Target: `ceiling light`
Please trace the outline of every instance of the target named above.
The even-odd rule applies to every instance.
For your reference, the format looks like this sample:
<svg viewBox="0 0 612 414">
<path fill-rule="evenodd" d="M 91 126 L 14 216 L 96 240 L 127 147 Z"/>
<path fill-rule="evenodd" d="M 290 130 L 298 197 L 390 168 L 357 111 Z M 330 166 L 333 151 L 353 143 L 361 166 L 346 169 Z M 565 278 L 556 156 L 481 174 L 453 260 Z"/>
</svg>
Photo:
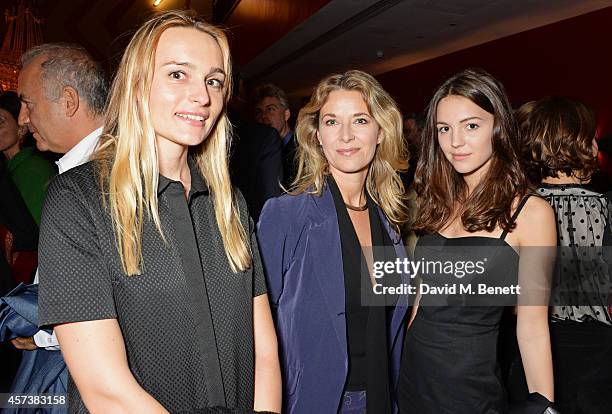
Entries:
<svg viewBox="0 0 612 414">
<path fill-rule="evenodd" d="M 153 2 L 153 6 L 155 7 L 159 5 L 163 0 L 154 0 Z"/>
</svg>

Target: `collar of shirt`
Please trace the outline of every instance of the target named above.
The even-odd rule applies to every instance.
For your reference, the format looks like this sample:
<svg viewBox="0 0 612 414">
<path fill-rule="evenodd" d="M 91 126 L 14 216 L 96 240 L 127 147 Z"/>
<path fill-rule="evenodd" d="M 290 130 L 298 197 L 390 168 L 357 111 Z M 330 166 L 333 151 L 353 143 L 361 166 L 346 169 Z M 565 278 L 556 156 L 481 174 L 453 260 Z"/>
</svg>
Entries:
<svg viewBox="0 0 612 414">
<path fill-rule="evenodd" d="M 188 164 L 190 172 L 191 178 L 191 188 L 189 194 L 189 200 L 194 196 L 200 194 L 209 194 L 209 189 L 202 176 L 197 165 L 195 160 L 190 155 L 188 158 Z M 170 179 L 160 174 L 158 181 L 158 187 L 157 192 L 158 196 L 162 194 L 167 188 L 171 183 L 179 183 L 182 187 L 182 183 Z"/>
<path fill-rule="evenodd" d="M 61 174 L 88 161 L 90 156 L 94 151 L 98 143 L 99 138 L 102 133 L 103 127 L 99 127 L 84 138 L 55 163 L 58 167 L 59 174 Z"/>
<path fill-rule="evenodd" d="M 293 131 L 289 130 L 289 132 L 283 138 L 283 146 L 286 146 L 293 137 L 294 133 Z"/>
</svg>

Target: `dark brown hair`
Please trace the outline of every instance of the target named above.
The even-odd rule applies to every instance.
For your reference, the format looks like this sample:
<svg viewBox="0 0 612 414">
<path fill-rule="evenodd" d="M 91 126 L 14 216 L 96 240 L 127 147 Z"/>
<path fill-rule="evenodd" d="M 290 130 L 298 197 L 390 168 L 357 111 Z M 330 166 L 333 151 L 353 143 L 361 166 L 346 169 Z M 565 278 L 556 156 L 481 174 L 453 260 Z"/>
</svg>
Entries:
<svg viewBox="0 0 612 414">
<path fill-rule="evenodd" d="M 581 102 L 561 97 L 548 97 L 535 102 L 529 102 L 520 107 L 517 114 L 523 142 L 523 153 L 529 178 L 535 184 L 539 184 L 545 177 L 558 177 L 559 172 L 587 181 L 589 180 L 597 168 L 597 160 L 591 146 L 596 134 L 596 117 L 592 110 Z"/>
<path fill-rule="evenodd" d="M 10 113 L 13 118 L 17 123 L 21 106 L 21 102 L 16 92 L 10 91 L 6 91 L 8 92 L 0 93 L 0 109 L 3 109 Z"/>
<path fill-rule="evenodd" d="M 429 104 L 420 155 L 415 176 L 415 189 L 418 195 L 418 214 L 413 228 L 420 233 L 429 233 L 441 230 L 453 219 L 455 214 L 460 214 L 462 224 L 467 231 L 472 232 L 483 230 L 494 231 L 498 226 L 509 231 L 514 227 L 511 218 L 513 204 L 517 196 L 523 196 L 528 190 L 528 184 L 519 159 L 519 143 L 518 130 L 511 107 L 502 84 L 482 69 L 468 69 L 453 76 L 444 82 L 435 93 Z M 452 95 L 465 97 L 495 117 L 492 134 L 492 155 L 490 167 L 482 180 L 470 194 L 462 175 L 455 170 L 442 151 L 438 142 L 437 120 L 436 115 L 439 102 L 444 98 Z M 458 205 L 462 206 L 461 211 L 455 211 Z"/>
</svg>

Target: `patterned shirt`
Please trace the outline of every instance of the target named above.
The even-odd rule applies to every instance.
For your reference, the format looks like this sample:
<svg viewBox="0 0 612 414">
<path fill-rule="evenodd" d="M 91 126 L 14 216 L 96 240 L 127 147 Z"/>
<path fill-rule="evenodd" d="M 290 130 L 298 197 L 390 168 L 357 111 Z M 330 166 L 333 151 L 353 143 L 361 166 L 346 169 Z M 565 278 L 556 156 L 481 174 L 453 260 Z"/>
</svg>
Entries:
<svg viewBox="0 0 612 414">
<path fill-rule="evenodd" d="M 557 255 L 558 263 L 556 275 L 553 285 L 553 297 L 552 320 L 566 320 L 578 322 L 597 321 L 610 325 L 612 320 L 607 308 L 608 296 L 612 290 L 610 248 L 603 246 L 604 236 L 610 229 L 608 202 L 605 196 L 589 189 L 585 186 L 576 184 L 543 184 L 538 190 L 538 194 L 546 199 L 551 205 L 556 214 L 559 252 Z"/>
<path fill-rule="evenodd" d="M 241 223 L 249 232 L 254 265 L 244 272 L 232 273 L 215 218 L 212 197 L 197 168 L 190 162 L 192 188 L 186 199 L 182 183 L 160 177 L 158 189 L 159 214 L 165 241 L 150 218 L 145 220 L 142 238 L 143 263 L 140 275 L 128 276 L 123 273 L 110 216 L 103 203 L 94 164 L 90 162 L 57 177 L 50 185 L 44 205 L 39 249 L 41 270 L 39 316 L 41 326 L 102 319 L 117 319 L 124 339 L 129 366 L 138 383 L 171 412 L 194 412 L 213 405 L 252 410 L 254 386 L 253 297 L 267 292 L 253 227 L 242 196 L 238 196 Z M 70 412 L 87 412 L 72 381 L 69 381 Z"/>
</svg>

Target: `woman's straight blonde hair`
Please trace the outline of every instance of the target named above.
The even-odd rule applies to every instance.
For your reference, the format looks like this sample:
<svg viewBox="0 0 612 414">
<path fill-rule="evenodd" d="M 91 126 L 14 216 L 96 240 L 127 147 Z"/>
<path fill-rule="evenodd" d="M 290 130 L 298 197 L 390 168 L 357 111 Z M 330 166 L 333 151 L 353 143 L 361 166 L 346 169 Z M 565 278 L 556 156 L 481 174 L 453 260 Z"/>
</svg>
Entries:
<svg viewBox="0 0 612 414">
<path fill-rule="evenodd" d="M 371 114 L 380 127 L 381 140 L 378 145 L 366 179 L 366 188 L 370 196 L 381 208 L 391 223 L 398 229 L 407 219 L 407 208 L 405 204 L 405 189 L 398 173 L 406 170 L 408 166 L 408 155 L 402 132 L 402 117 L 394 100 L 370 74 L 357 70 L 352 70 L 344 73 L 331 75 L 320 82 L 315 89 L 308 103 L 299 112 L 296 128 L 298 171 L 289 193 L 294 195 L 306 192 L 321 195 L 325 184 L 325 176 L 329 174 L 329 165 L 317 138 L 320 111 L 332 91 L 338 90 L 359 91 Z"/>
<path fill-rule="evenodd" d="M 135 33 L 124 52 L 110 91 L 105 124 L 100 146 L 93 158 L 98 160 L 100 186 L 108 194 L 104 199 L 109 208 L 124 272 L 128 275 L 140 274 L 143 262 L 142 251 L 143 224 L 146 219 L 152 219 L 164 240 L 158 209 L 157 193 L 159 170 L 155 134 L 149 108 L 149 92 L 151 88 L 157 44 L 162 33 L 172 27 L 192 28 L 206 33 L 216 40 L 222 53 L 226 80 L 223 87 L 225 105 L 231 94 L 231 65 L 228 41 L 222 30 L 199 19 L 193 13 L 186 11 L 170 11 L 158 15 L 145 22 Z M 228 153 L 231 137 L 231 125 L 224 110 L 204 142 L 190 151 L 212 194 L 215 214 L 227 257 L 233 271 L 243 271 L 251 266 L 252 260 L 247 234 L 241 223 L 229 176 L 228 165 Z"/>
</svg>

